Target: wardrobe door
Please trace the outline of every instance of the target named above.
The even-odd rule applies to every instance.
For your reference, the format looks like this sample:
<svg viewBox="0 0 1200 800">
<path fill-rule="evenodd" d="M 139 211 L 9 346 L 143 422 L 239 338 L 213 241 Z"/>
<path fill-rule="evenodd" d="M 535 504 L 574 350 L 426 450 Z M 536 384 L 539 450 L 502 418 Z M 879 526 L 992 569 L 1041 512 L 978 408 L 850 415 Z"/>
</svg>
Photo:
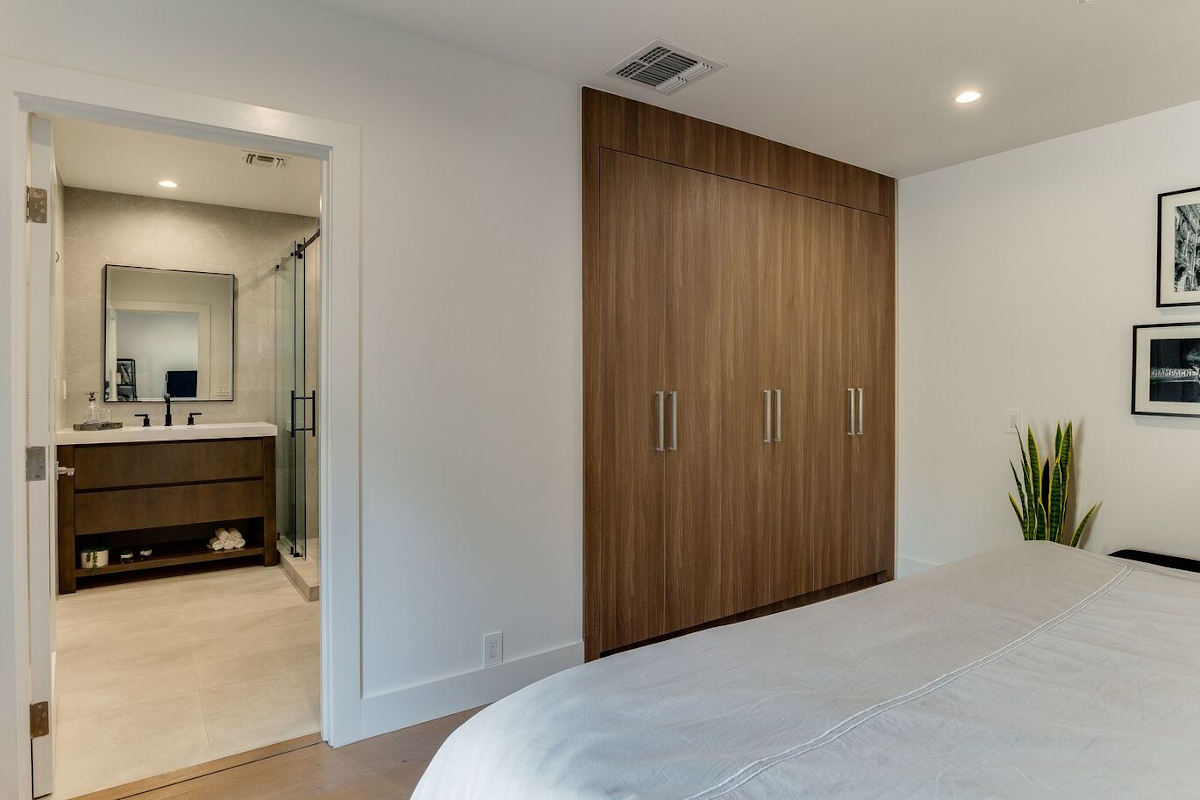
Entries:
<svg viewBox="0 0 1200 800">
<path fill-rule="evenodd" d="M 819 543 L 823 558 L 831 556 L 828 542 L 836 541 L 846 526 L 848 496 L 847 473 L 849 461 L 846 381 L 845 302 L 841 252 L 844 232 L 834 228 L 834 205 L 802 197 L 783 195 L 788 259 L 782 272 L 781 317 L 777 331 L 781 385 L 779 439 L 774 454 L 780 491 L 779 509 L 780 552 L 775 564 L 773 594 L 778 601 L 819 589 L 813 563 Z"/>
<path fill-rule="evenodd" d="M 721 506 L 721 581 L 723 617 L 772 602 L 770 581 L 773 559 L 778 555 L 778 537 L 772 526 L 777 515 L 771 511 L 778 498 L 778 486 L 772 479 L 774 390 L 778 385 L 775 372 L 780 281 L 775 236 L 779 226 L 773 206 L 777 192 L 731 180 L 723 195 L 725 214 L 714 223 L 720 229 L 720 253 L 723 263 L 723 302 L 721 465 L 724 494 Z"/>
<path fill-rule="evenodd" d="M 859 407 L 856 433 L 852 441 L 851 473 L 851 578 L 882 572 L 892 573 L 894 546 L 894 395 L 895 391 L 893 225 L 892 219 L 860 211 L 849 212 L 852 244 L 847 270 L 850 316 L 848 335 L 852 381 Z"/>
<path fill-rule="evenodd" d="M 667 279 L 666 300 L 665 368 L 668 418 L 665 505 L 666 592 L 665 629 L 671 632 L 721 617 L 719 586 L 721 481 L 720 469 L 722 304 L 725 226 L 720 223 L 726 215 L 728 179 L 678 167 L 660 167 L 664 188 L 665 240 L 661 268 Z"/>
<path fill-rule="evenodd" d="M 811 346 L 815 358 L 822 359 L 824 375 L 820 385 L 814 387 L 814 406 L 820 415 L 814 418 L 813 434 L 817 449 L 807 468 L 812 470 L 811 503 L 805 511 L 813 536 L 813 589 L 824 589 L 862 576 L 864 547 L 853 526 L 851 461 L 854 441 L 857 437 L 857 394 L 850 362 L 853 358 L 851 329 L 860 324 L 860 306 L 868 300 L 857 291 L 854 262 L 860 249 L 853 240 L 856 234 L 855 211 L 841 206 L 828 205 L 828 240 L 821 273 L 827 284 L 825 291 L 828 301 L 822 323 L 809 327 L 809 335 L 817 337 Z"/>
<path fill-rule="evenodd" d="M 604 300 L 602 394 L 604 412 L 601 465 L 601 582 L 603 598 L 601 650 L 609 650 L 664 633 L 665 561 L 663 533 L 666 442 L 664 351 L 666 274 L 661 265 L 675 246 L 671 241 L 673 192 L 663 173 L 669 169 L 657 162 L 604 150 L 600 162 L 599 258 L 596 265 L 603 273 Z"/>
</svg>

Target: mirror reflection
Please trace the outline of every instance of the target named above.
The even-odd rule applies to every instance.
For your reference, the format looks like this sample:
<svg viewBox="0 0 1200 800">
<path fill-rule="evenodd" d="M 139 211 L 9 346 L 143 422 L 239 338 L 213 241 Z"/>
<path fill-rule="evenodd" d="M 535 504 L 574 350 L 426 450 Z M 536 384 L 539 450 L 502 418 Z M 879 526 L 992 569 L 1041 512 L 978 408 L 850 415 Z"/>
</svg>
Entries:
<svg viewBox="0 0 1200 800">
<path fill-rule="evenodd" d="M 104 396 L 110 402 L 161 402 L 166 395 L 182 400 L 233 400 L 234 275 L 125 266 L 106 264 L 104 277 L 105 351 Z"/>
</svg>

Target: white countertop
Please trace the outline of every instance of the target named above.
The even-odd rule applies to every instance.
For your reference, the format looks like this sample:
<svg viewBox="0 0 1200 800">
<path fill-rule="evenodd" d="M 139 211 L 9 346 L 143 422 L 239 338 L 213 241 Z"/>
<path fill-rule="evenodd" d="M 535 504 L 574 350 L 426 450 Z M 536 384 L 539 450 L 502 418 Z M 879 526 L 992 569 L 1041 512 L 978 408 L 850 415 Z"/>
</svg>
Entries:
<svg viewBox="0 0 1200 800">
<path fill-rule="evenodd" d="M 263 422 L 223 423 L 186 425 L 178 424 L 171 427 L 130 425 L 117 429 L 94 431 L 76 431 L 71 429 L 59 430 L 56 435 L 56 443 L 65 445 L 200 440 L 276 436 L 278 432 L 276 425 Z"/>
</svg>

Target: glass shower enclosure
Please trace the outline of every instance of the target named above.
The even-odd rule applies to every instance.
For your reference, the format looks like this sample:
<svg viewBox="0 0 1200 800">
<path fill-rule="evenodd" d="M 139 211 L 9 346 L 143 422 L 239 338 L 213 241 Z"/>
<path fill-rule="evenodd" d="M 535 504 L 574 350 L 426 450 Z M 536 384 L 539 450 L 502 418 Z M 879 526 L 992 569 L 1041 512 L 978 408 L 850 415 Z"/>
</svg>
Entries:
<svg viewBox="0 0 1200 800">
<path fill-rule="evenodd" d="M 306 393 L 305 245 L 295 241 L 280 260 L 276 273 L 275 334 L 275 403 L 278 432 L 276 439 L 276 524 L 283 552 L 306 559 L 308 551 L 306 524 L 307 438 L 315 435 L 316 392 Z"/>
</svg>

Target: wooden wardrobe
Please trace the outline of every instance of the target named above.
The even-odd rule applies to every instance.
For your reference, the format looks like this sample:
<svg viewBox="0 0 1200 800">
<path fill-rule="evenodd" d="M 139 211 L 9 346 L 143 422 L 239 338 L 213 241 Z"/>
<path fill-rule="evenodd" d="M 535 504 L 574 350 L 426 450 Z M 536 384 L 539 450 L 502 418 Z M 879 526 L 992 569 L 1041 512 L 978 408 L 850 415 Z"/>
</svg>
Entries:
<svg viewBox="0 0 1200 800">
<path fill-rule="evenodd" d="M 583 89 L 584 339 L 584 638 L 587 658 L 689 629 L 803 604 L 891 578 L 894 546 L 894 179 L 750 135 L 590 89 Z"/>
</svg>

